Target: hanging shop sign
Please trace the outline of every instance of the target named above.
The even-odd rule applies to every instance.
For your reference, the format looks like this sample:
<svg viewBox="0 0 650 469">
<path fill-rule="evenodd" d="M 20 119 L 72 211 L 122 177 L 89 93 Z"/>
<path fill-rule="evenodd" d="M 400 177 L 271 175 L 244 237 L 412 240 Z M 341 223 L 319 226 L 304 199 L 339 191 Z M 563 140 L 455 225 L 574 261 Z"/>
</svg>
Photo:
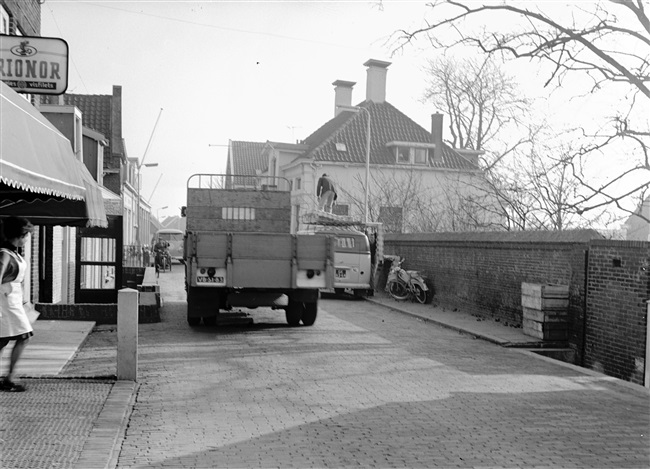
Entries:
<svg viewBox="0 0 650 469">
<path fill-rule="evenodd" d="M 0 35 L 0 80 L 19 93 L 26 93 L 59 95 L 65 93 L 68 85 L 68 45 L 65 40 L 58 38 Z"/>
</svg>

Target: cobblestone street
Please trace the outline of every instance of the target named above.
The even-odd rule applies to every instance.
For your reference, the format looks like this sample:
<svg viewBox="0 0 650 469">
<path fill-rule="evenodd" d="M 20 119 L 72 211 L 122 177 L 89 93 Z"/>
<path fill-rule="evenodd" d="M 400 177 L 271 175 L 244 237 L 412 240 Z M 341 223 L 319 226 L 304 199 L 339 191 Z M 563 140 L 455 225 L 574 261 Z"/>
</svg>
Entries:
<svg viewBox="0 0 650 469">
<path fill-rule="evenodd" d="M 367 302 L 332 298 L 321 300 L 319 318 L 313 327 L 288 328 L 282 311 L 262 309 L 251 311 L 256 324 L 190 328 L 186 322 L 181 269 L 160 276 L 161 288 L 165 298 L 162 324 L 140 325 L 139 379 L 140 387 L 117 465 L 131 468 L 164 467 L 510 467 L 647 467 L 650 463 L 649 413 L 647 394 L 603 376 L 589 374 L 426 323 Z"/>
</svg>

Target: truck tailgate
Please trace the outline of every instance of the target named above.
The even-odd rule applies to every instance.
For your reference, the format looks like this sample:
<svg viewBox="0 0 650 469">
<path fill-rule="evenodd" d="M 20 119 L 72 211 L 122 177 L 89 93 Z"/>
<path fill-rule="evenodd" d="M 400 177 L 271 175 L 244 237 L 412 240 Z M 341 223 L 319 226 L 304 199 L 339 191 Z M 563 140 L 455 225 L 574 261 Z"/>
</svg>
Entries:
<svg viewBox="0 0 650 469">
<path fill-rule="evenodd" d="M 237 288 L 292 288 L 292 276 L 293 237 L 289 234 L 257 233 L 237 233 L 232 235 L 232 264 L 229 269 L 229 277 L 228 285 Z"/>
</svg>

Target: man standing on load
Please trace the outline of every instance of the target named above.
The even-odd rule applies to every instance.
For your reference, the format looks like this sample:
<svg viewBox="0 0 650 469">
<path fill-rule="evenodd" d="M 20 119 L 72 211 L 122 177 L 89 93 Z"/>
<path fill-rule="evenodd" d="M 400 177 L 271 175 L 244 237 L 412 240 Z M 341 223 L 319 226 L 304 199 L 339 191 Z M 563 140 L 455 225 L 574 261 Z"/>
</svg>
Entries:
<svg viewBox="0 0 650 469">
<path fill-rule="evenodd" d="M 332 209 L 333 203 L 336 198 L 336 194 L 335 185 L 331 178 L 324 172 L 323 175 L 319 178 L 316 191 L 317 195 L 319 198 L 319 210 L 324 211 L 328 213 L 332 213 Z"/>
</svg>

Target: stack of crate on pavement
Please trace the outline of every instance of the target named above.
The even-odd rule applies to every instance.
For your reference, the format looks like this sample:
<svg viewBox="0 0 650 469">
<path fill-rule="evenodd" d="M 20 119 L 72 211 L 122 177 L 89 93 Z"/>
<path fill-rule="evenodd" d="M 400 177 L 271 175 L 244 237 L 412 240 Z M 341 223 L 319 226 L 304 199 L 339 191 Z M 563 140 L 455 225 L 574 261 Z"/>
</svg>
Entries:
<svg viewBox="0 0 650 469">
<path fill-rule="evenodd" d="M 544 340 L 557 341 L 568 339 L 568 323 L 569 289 L 567 285 L 524 283 L 522 285 L 523 329 L 524 334 Z"/>
</svg>

